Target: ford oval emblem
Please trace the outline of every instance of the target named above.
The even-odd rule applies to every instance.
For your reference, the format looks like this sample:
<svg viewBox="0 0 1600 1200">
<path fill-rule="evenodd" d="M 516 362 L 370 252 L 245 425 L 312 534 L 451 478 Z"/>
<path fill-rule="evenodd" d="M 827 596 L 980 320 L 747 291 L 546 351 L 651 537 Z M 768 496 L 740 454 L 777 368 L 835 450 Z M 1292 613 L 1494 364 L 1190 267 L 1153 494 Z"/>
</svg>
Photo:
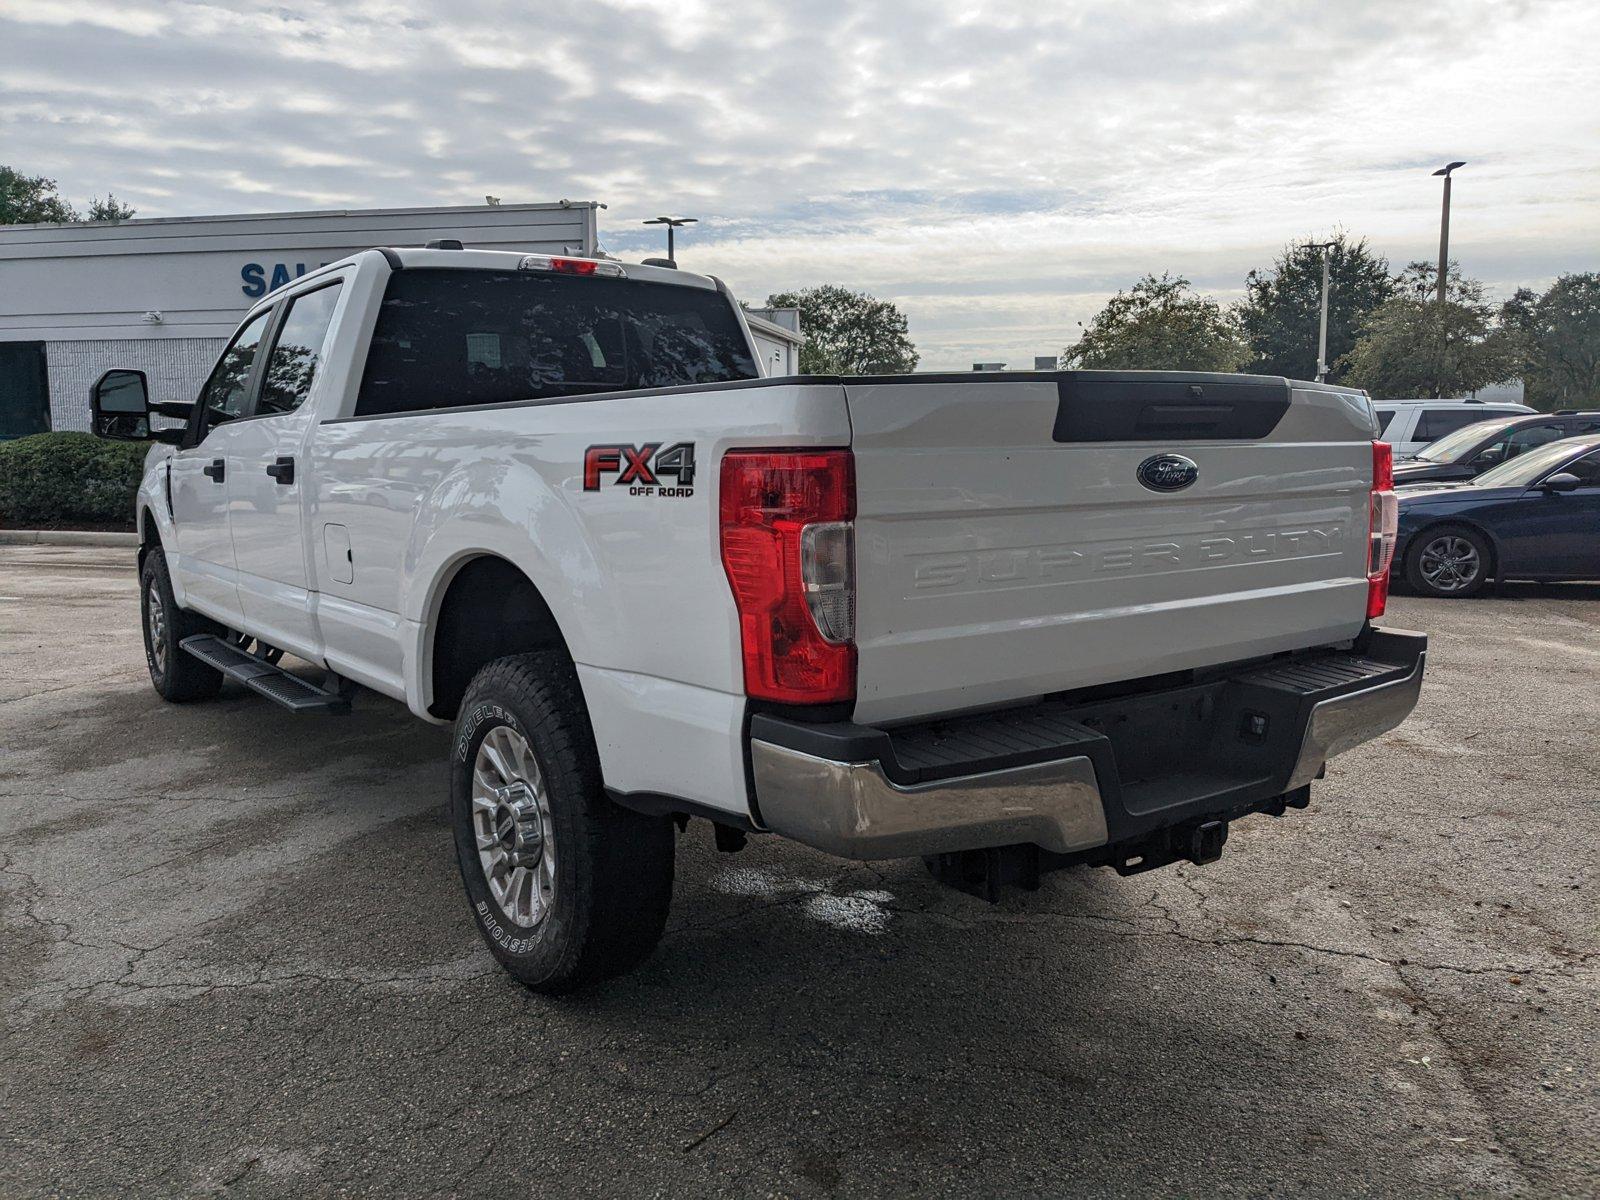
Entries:
<svg viewBox="0 0 1600 1200">
<path fill-rule="evenodd" d="M 1137 478 L 1142 485 L 1154 491 L 1166 493 L 1179 491 L 1193 484 L 1198 478 L 1199 466 L 1187 457 L 1170 453 L 1164 453 L 1145 459 L 1137 468 Z"/>
</svg>

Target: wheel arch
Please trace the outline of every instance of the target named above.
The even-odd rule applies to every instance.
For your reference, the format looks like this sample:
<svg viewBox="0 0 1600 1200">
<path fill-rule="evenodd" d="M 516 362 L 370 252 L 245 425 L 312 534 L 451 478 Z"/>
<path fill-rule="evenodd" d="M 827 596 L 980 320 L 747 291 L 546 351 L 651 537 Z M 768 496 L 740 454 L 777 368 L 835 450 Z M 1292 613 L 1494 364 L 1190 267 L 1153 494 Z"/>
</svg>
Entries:
<svg viewBox="0 0 1600 1200">
<path fill-rule="evenodd" d="M 158 521 L 149 503 L 141 503 L 136 514 L 136 534 L 138 541 L 137 561 L 140 569 L 151 548 L 161 549 L 163 545 Z"/>
<path fill-rule="evenodd" d="M 572 662 L 572 652 L 559 622 L 544 595 L 527 573 L 506 557 L 489 552 L 465 552 L 447 563 L 434 582 L 425 610 L 419 679 L 424 689 L 420 701 L 429 716 L 442 721 L 452 719 L 476 671 L 494 659 L 546 648 L 556 650 Z"/>
</svg>

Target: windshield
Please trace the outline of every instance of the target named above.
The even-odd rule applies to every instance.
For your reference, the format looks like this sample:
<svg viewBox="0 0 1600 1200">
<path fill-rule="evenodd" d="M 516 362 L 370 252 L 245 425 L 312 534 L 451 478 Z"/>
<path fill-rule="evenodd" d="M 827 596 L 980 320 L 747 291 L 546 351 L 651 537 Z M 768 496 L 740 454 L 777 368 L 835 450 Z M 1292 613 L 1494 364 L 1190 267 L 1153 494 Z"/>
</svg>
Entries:
<svg viewBox="0 0 1600 1200">
<path fill-rule="evenodd" d="M 1415 456 L 1418 460 L 1442 464 L 1456 462 L 1481 441 L 1494 434 L 1501 432 L 1512 423 L 1508 420 L 1495 421 L 1481 421 L 1464 427 L 1435 441 Z"/>
<path fill-rule="evenodd" d="M 537 271 L 412 268 L 390 277 L 371 342 L 356 410 L 358 416 L 624 390 L 702 384 L 757 378 L 758 372 L 742 327 L 730 301 L 721 292 L 695 286 L 603 277 L 573 277 Z"/>
<path fill-rule="evenodd" d="M 1525 487 L 1545 473 L 1564 462 L 1590 443 L 1570 439 L 1551 443 L 1527 452 L 1512 460 L 1479 474 L 1471 483 L 1476 487 Z"/>
</svg>

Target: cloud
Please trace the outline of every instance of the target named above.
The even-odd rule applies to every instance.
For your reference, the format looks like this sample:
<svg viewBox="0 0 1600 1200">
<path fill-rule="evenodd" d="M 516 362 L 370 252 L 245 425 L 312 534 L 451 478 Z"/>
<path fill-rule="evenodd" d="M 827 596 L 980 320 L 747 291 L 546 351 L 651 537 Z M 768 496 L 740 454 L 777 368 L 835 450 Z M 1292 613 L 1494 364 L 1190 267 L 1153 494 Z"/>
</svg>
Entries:
<svg viewBox="0 0 1600 1200">
<path fill-rule="evenodd" d="M 1349 2 L 1336 6 L 1221 0 L 1167 4 L 946 0 L 897 3 L 670 0 L 544 0 L 537 5 L 455 0 L 450 3 L 0 0 L 0 138 L 9 165 L 54 176 L 76 201 L 111 190 L 150 216 L 331 205 L 372 206 L 593 198 L 607 203 L 601 236 L 619 254 L 659 253 L 659 236 L 637 222 L 665 210 L 702 219 L 678 244 L 685 263 L 721 274 L 745 297 L 826 280 L 867 289 L 903 304 L 928 367 L 961 367 L 980 357 L 1023 364 L 1060 348 L 1106 296 L 1148 271 L 1175 270 L 1222 298 L 1288 241 L 1343 226 L 1400 262 L 1434 252 L 1438 196 L 1432 165 L 1467 158 L 1455 192 L 1452 246 L 1467 270 L 1503 290 L 1594 267 L 1600 182 L 1599 11 L 1591 2 Z"/>
</svg>

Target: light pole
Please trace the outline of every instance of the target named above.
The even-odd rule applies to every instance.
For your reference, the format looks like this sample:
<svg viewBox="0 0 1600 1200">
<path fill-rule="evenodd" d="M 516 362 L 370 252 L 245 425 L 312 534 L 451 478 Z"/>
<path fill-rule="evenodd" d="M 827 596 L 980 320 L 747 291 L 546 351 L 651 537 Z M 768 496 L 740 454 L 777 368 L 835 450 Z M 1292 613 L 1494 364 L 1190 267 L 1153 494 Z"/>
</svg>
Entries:
<svg viewBox="0 0 1600 1200">
<path fill-rule="evenodd" d="M 1443 192 L 1439 260 L 1437 286 L 1437 301 L 1442 304 L 1446 301 L 1450 205 L 1451 199 L 1452 171 L 1466 165 L 1463 161 L 1455 161 L 1434 172 L 1434 176 L 1443 178 Z"/>
<path fill-rule="evenodd" d="M 1327 362 L 1327 341 L 1330 287 L 1330 264 L 1331 250 L 1336 246 L 1337 241 L 1313 245 L 1322 251 L 1322 274 L 1318 350 L 1315 380 L 1319 383 L 1323 382 L 1329 370 Z"/>
<path fill-rule="evenodd" d="M 697 223 L 697 219 L 692 217 L 677 217 L 664 215 L 641 222 L 646 225 L 654 225 L 659 224 L 667 226 L 667 258 L 675 263 L 674 229 L 692 223 Z"/>
</svg>

